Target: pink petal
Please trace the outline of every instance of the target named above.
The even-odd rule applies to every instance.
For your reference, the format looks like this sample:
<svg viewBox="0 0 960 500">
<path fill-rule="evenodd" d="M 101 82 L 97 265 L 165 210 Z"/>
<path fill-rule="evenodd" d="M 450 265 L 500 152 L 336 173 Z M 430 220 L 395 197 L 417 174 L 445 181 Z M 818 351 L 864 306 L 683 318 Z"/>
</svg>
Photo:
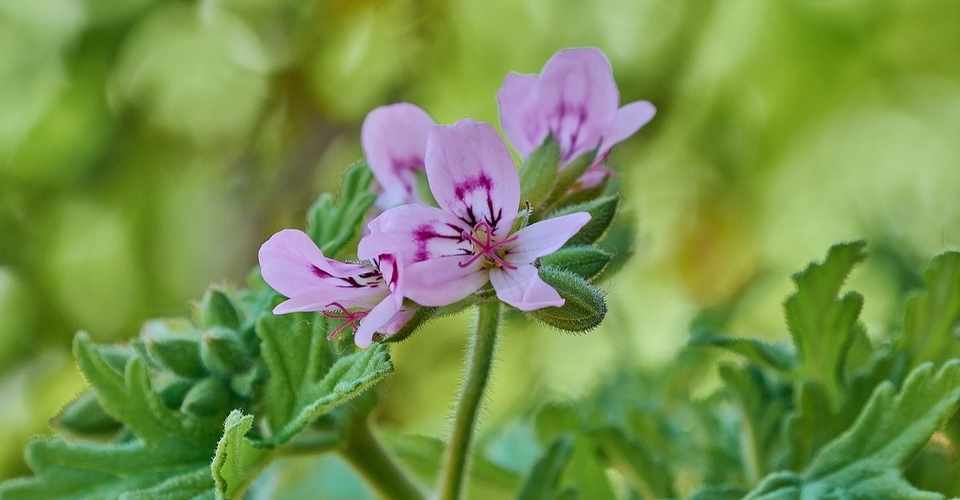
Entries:
<svg viewBox="0 0 960 500">
<path fill-rule="evenodd" d="M 553 253 L 560 248 L 586 224 L 592 218 L 588 212 L 578 212 L 548 219 L 529 225 L 515 234 L 516 240 L 510 245 L 506 260 L 511 263 L 520 266 L 532 263 L 536 258 Z"/>
<path fill-rule="evenodd" d="M 323 286 L 332 286 L 329 282 L 330 278 L 344 277 L 363 272 L 368 268 L 360 265 L 342 263 L 325 257 L 308 235 L 302 231 L 287 229 L 275 234 L 262 245 L 259 251 L 259 259 L 262 275 L 267 283 L 278 292 L 289 297 Z"/>
<path fill-rule="evenodd" d="M 487 283 L 489 273 L 483 267 L 482 259 L 476 261 L 467 267 L 461 267 L 460 263 L 466 259 L 462 256 L 450 256 L 446 257 L 438 257 L 412 264 L 406 268 L 407 276 L 404 291 L 407 297 L 421 305 L 430 306 L 443 306 L 459 301 L 473 293 Z"/>
<path fill-rule="evenodd" d="M 417 310 L 416 306 L 408 308 L 402 309 L 394 315 L 387 324 L 380 328 L 380 332 L 389 337 L 395 334 L 406 325 L 406 324 L 413 316 Z"/>
<path fill-rule="evenodd" d="M 578 48 L 559 51 L 547 62 L 541 74 L 538 96 L 539 113 L 544 116 L 551 132 L 560 144 L 564 162 L 568 161 L 599 146 L 605 132 L 613 121 L 618 108 L 619 96 L 610 64 L 603 52 L 595 48 Z"/>
<path fill-rule="evenodd" d="M 540 279 L 537 268 L 532 265 L 525 265 L 512 270 L 502 268 L 490 270 L 490 280 L 494 287 L 498 298 L 502 301 L 522 311 L 530 311 L 547 307 L 560 307 L 566 302 L 552 287 Z"/>
<path fill-rule="evenodd" d="M 460 221 L 445 211 L 437 208 L 418 205 L 404 205 L 386 210 L 368 224 L 368 233 L 359 241 L 358 256 L 362 259 L 374 259 L 383 254 L 391 254 L 399 256 L 404 262 L 417 262 L 438 256 L 461 254 L 462 250 L 472 248 L 460 238 L 462 232 L 469 229 Z"/>
<path fill-rule="evenodd" d="M 357 329 L 354 335 L 354 340 L 357 346 L 364 348 L 368 347 L 371 343 L 375 333 L 389 323 L 400 310 L 400 304 L 390 296 L 388 296 L 368 312 L 360 321 Z"/>
<path fill-rule="evenodd" d="M 511 72 L 507 76 L 498 92 L 497 97 L 501 124 L 505 133 L 515 148 L 525 157 L 534 151 L 543 141 L 548 133 L 544 120 L 538 120 L 536 115 L 530 112 L 535 103 L 537 88 L 539 80 L 537 75 L 522 74 Z"/>
<path fill-rule="evenodd" d="M 631 136 L 652 119 L 657 112 L 653 104 L 647 101 L 637 101 L 621 107 L 618 111 L 612 123 L 606 132 L 598 154 L 598 158 L 605 158 L 613 146 Z"/>
<path fill-rule="evenodd" d="M 427 137 L 433 122 L 429 115 L 420 108 L 410 103 L 398 103 L 373 109 L 367 116 L 362 126 L 361 137 L 364 153 L 377 181 L 382 188 L 381 203 L 395 204 L 417 201 L 415 185 L 417 172 L 423 169 Z"/>
<path fill-rule="evenodd" d="M 580 191 L 594 188 L 602 184 L 604 180 L 612 174 L 612 171 L 602 163 L 596 163 L 587 169 L 587 171 L 577 179 L 576 183 L 571 187 L 569 191 Z"/>
<path fill-rule="evenodd" d="M 490 125 L 469 120 L 463 120 L 451 126 L 434 126 L 428 139 L 426 161 L 427 174 L 432 193 L 441 207 L 458 218 L 471 228 L 476 224 L 484 222 L 490 225 L 496 234 L 504 234 L 509 230 L 518 211 L 520 196 L 520 186 L 519 177 L 511 156 L 495 131 Z"/>
</svg>

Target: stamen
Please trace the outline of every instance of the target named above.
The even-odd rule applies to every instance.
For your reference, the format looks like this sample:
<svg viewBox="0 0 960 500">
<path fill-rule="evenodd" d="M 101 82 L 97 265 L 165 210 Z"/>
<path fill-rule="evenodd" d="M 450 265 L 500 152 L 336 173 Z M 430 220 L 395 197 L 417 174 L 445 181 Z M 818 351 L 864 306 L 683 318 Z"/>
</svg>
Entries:
<svg viewBox="0 0 960 500">
<path fill-rule="evenodd" d="M 356 311 L 352 312 L 338 302 L 333 302 L 326 305 L 327 308 L 333 307 L 336 310 L 324 310 L 319 313 L 326 318 L 343 321 L 326 337 L 331 340 L 337 338 L 342 331 L 349 327 L 355 331 L 359 322 L 367 315 L 367 311 Z"/>
<path fill-rule="evenodd" d="M 469 266 L 481 258 L 486 258 L 493 262 L 497 267 L 502 267 L 513 270 L 518 268 L 508 262 L 498 254 L 497 250 L 517 239 L 515 235 L 509 237 L 499 241 L 494 241 L 493 229 L 487 222 L 480 222 L 475 226 L 473 231 L 469 232 L 463 231 L 462 236 L 463 240 L 471 242 L 474 246 L 474 252 L 472 256 L 466 260 L 458 263 L 461 268 Z M 473 234 L 479 231 L 485 234 L 485 241 L 482 241 Z"/>
</svg>

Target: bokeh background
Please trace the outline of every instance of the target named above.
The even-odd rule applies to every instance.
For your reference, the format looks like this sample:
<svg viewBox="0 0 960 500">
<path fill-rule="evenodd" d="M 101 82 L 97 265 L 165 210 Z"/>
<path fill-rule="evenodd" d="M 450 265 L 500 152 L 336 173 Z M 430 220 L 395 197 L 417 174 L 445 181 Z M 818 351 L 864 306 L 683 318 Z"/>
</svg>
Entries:
<svg viewBox="0 0 960 500">
<path fill-rule="evenodd" d="M 745 290 L 746 297 L 733 322 L 734 333 L 778 338 L 785 333 L 780 303 L 791 288 L 788 275 L 841 239 L 867 238 L 872 259 L 855 274 L 852 285 L 867 296 L 864 320 L 872 333 L 889 329 L 902 295 L 916 284 L 923 260 L 960 242 L 960 4 L 953 0 L 739 0 L 678 2 L 673 0 L 395 1 L 345 0 L 2 0 L 0 4 L 0 443 L 0 478 L 25 474 L 21 446 L 29 436 L 48 431 L 48 419 L 84 386 L 68 352 L 73 333 L 86 329 L 97 341 L 120 341 L 135 335 L 144 319 L 185 314 L 209 282 L 242 284 L 260 243 L 279 228 L 302 226 L 305 210 L 318 193 L 335 188 L 345 167 L 360 157 L 359 124 L 372 107 L 400 100 L 416 102 L 442 123 L 469 117 L 497 123 L 495 93 L 507 71 L 536 72 L 557 48 L 588 45 L 603 48 L 613 63 L 623 100 L 650 99 L 659 109 L 658 117 L 612 156 L 625 181 L 625 204 L 636 219 L 636 255 L 623 271 L 606 285 L 611 312 L 603 327 L 588 336 L 570 336 L 512 321 L 503 338 L 485 425 L 523 404 L 535 393 L 559 399 L 583 394 L 616 363 L 660 366 L 686 341 L 686 326 L 695 312 Z M 384 427 L 442 437 L 459 375 L 469 314 L 440 321 L 395 350 L 398 370 L 386 383 L 378 419 Z"/>
</svg>

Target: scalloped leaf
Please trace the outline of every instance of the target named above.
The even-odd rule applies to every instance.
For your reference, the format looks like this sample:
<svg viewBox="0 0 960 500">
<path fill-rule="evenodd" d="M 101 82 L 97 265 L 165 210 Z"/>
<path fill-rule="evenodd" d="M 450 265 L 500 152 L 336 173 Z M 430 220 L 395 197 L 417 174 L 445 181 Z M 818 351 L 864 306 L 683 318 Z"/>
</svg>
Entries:
<svg viewBox="0 0 960 500">
<path fill-rule="evenodd" d="M 270 443 L 276 445 L 285 443 L 317 418 L 360 394 L 378 382 L 393 370 L 387 346 L 380 344 L 336 359 L 332 349 L 335 344 L 327 340 L 327 321 L 311 313 L 279 316 L 267 315 L 258 322 L 256 330 L 261 340 L 261 355 L 270 374 L 266 384 L 263 401 L 266 417 L 272 431 Z"/>
</svg>

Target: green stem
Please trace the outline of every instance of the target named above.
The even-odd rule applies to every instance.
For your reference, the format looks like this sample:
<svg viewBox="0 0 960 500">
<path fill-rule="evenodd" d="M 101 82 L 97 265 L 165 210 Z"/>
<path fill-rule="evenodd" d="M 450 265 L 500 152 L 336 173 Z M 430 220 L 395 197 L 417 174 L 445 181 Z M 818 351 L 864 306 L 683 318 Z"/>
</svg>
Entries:
<svg viewBox="0 0 960 500">
<path fill-rule="evenodd" d="M 478 305 L 479 316 L 475 332 L 469 350 L 465 378 L 457 404 L 452 433 L 447 447 L 440 479 L 438 498 L 442 500 L 457 500 L 461 497 L 464 486 L 472 437 L 476 423 L 482 398 L 488 381 L 494 355 L 500 313 L 498 301 Z"/>
<path fill-rule="evenodd" d="M 413 482 L 391 457 L 373 433 L 368 423 L 364 420 L 351 428 L 344 444 L 339 450 L 341 455 L 376 491 L 381 498 L 393 500 L 423 500 L 425 496 L 418 486 Z"/>
</svg>

